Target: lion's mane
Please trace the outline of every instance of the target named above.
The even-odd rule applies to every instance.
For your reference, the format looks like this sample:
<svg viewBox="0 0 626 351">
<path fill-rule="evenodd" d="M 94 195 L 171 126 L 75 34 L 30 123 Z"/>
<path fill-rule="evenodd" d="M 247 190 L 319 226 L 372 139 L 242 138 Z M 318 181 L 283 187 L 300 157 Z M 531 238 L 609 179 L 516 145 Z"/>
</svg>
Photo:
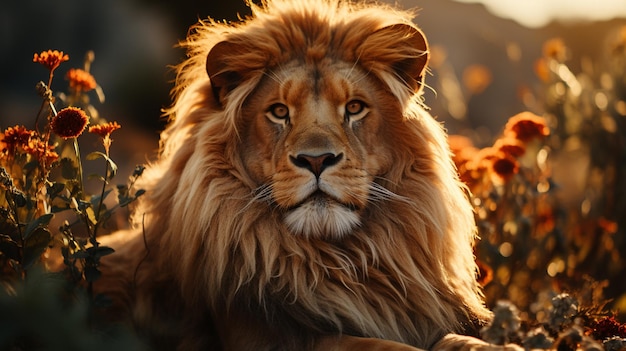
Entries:
<svg viewBox="0 0 626 351">
<path fill-rule="evenodd" d="M 395 51 L 388 43 L 398 39 L 386 37 L 358 57 L 353 49 L 362 44 L 371 33 L 386 26 L 401 24 L 412 26 L 413 14 L 378 5 L 359 5 L 334 0 L 272 1 L 262 6 L 252 5 L 253 17 L 237 25 L 208 20 L 197 24 L 183 45 L 189 58 L 178 67 L 174 104 L 167 112 L 171 120 L 162 135 L 160 158 L 145 171 L 141 185 L 147 192 L 135 213 L 136 233 L 125 238 L 136 243 L 117 250 L 116 256 L 136 257 L 128 284 L 136 297 L 114 291 L 119 300 L 135 306 L 135 319 L 150 319 L 156 306 L 180 306 L 181 315 L 204 314 L 189 324 L 209 320 L 219 331 L 220 316 L 234 311 L 249 311 L 283 333 L 346 334 L 394 340 L 424 348 L 429 347 L 448 332 L 459 332 L 489 318 L 476 278 L 473 248 L 475 225 L 466 190 L 458 180 L 442 126 L 425 111 L 415 84 L 397 76 L 387 63 L 408 53 Z M 241 109 L 268 69 L 295 60 L 313 62 L 328 56 L 363 65 L 385 85 L 400 105 L 404 115 L 387 116 L 393 134 L 392 169 L 377 181 L 395 195 L 370 207 L 352 232 L 337 241 L 292 234 L 275 208 L 255 196 L 256 185 L 242 161 L 243 146 Z M 222 103 L 207 74 L 207 57 L 214 46 L 226 40 L 243 44 L 247 51 L 234 51 L 227 57 L 229 68 L 235 67 L 240 76 L 220 76 L 222 82 L 237 81 Z M 103 279 L 103 291 L 116 285 L 110 278 Z M 117 270 L 115 279 L 121 280 L 123 273 Z"/>
</svg>

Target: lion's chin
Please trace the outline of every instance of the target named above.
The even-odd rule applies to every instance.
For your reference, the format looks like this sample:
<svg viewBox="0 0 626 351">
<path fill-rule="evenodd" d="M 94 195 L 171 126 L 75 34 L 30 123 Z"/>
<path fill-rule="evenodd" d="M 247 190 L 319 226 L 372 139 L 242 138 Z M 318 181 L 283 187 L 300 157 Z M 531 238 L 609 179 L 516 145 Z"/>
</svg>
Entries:
<svg viewBox="0 0 626 351">
<path fill-rule="evenodd" d="M 360 218 L 358 214 L 355 210 L 330 199 L 313 198 L 288 212 L 284 219 L 286 224 L 292 233 L 309 237 L 328 239 L 339 239 L 350 233 L 355 227 L 360 225 Z"/>
</svg>

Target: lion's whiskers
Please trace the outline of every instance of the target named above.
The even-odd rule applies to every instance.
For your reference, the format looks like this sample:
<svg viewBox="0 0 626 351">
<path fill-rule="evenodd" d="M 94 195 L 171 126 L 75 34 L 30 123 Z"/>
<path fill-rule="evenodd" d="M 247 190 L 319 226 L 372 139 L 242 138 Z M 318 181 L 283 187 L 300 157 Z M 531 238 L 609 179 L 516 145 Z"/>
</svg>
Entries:
<svg viewBox="0 0 626 351">
<path fill-rule="evenodd" d="M 272 183 L 268 183 L 260 186 L 252 190 L 251 195 L 247 203 L 237 214 L 241 214 L 249 210 L 251 206 L 255 203 L 259 202 L 263 202 L 269 204 L 273 203 L 274 201 L 272 197 Z"/>
<path fill-rule="evenodd" d="M 266 183 L 253 190 L 252 194 L 252 198 L 249 202 L 264 202 L 269 203 L 273 202 L 272 193 L 272 188 L 273 188 L 271 183 Z"/>
<path fill-rule="evenodd" d="M 383 186 L 377 183 L 373 182 L 369 185 L 370 195 L 367 201 L 371 204 L 375 204 L 382 201 L 397 201 L 406 203 L 411 204 L 412 202 L 409 198 L 399 195 L 389 190 Z"/>
</svg>

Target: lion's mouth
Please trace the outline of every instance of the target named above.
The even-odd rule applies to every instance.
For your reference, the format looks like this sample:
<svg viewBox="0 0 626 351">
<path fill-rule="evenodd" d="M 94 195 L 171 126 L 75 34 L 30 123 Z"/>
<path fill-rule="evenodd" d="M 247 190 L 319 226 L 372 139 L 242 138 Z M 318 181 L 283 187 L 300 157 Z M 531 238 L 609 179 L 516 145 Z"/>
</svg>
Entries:
<svg viewBox="0 0 626 351">
<path fill-rule="evenodd" d="M 317 189 L 307 197 L 298 203 L 290 207 L 288 210 L 293 210 L 299 208 L 305 204 L 312 205 L 317 208 L 328 208 L 334 205 L 340 205 L 351 211 L 358 211 L 359 207 L 354 204 L 350 203 L 346 203 L 330 195 L 319 189 Z"/>
<path fill-rule="evenodd" d="M 361 221 L 357 206 L 350 204 L 343 203 L 332 196 L 320 190 L 316 190 L 302 201 L 289 209 L 285 214 L 284 220 L 290 230 L 295 234 L 303 235 L 307 237 L 330 238 L 339 239 L 348 234 L 356 227 L 360 225 Z"/>
</svg>

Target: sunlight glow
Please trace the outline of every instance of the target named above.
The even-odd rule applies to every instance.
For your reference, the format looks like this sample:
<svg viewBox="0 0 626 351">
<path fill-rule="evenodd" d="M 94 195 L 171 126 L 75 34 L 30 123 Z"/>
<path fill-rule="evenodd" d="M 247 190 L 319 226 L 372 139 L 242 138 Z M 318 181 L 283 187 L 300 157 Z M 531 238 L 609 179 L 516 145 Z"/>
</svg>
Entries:
<svg viewBox="0 0 626 351">
<path fill-rule="evenodd" d="M 500 17 L 512 19 L 528 27 L 540 27 L 545 25 L 553 20 L 566 21 L 584 21 L 607 20 L 615 18 L 626 18 L 626 1 L 622 0 L 598 0 L 594 1 L 584 0 L 526 0 L 522 1 L 516 0 L 457 0 L 455 1 L 470 3 L 483 3 L 491 12 Z"/>
</svg>

